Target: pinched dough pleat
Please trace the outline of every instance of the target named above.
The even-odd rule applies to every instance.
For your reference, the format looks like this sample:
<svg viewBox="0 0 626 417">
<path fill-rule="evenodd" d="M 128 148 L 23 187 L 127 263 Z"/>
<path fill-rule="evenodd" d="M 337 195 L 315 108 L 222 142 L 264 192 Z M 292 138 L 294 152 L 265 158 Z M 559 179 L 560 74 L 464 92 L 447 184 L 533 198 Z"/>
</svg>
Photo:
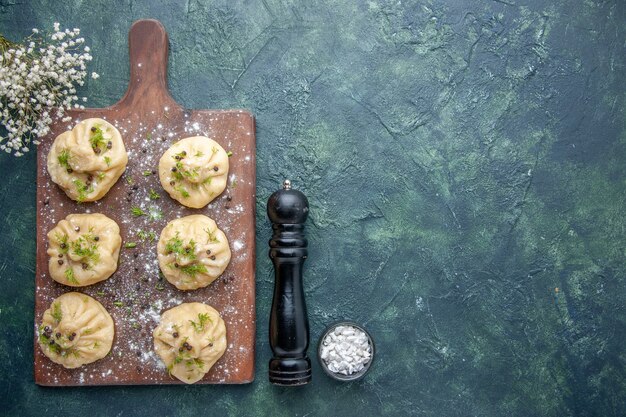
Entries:
<svg viewBox="0 0 626 417">
<path fill-rule="evenodd" d="M 111 317 L 104 307 L 96 299 L 76 291 L 59 296 L 44 313 L 41 325 L 38 328 L 38 340 L 43 353 L 54 362 L 60 364 L 66 368 L 76 368 L 100 359 L 106 356 L 111 348 L 114 336 L 114 323 Z"/>
<path fill-rule="evenodd" d="M 117 270 L 121 242 L 120 229 L 115 221 L 102 214 L 96 213 L 94 214 L 71 214 L 57 224 L 48 234 L 49 273 L 54 280 L 62 284 L 74 287 L 80 287 L 90 285 L 108 278 Z"/>
<path fill-rule="evenodd" d="M 185 303 L 166 311 L 162 314 L 159 326 L 153 332 L 155 350 L 166 366 L 171 375 L 186 383 L 191 384 L 201 379 L 224 353 L 227 346 L 226 329 L 225 324 L 218 311 L 207 304 L 197 303 Z"/>
<path fill-rule="evenodd" d="M 47 168 L 53 182 L 59 185 L 71 199 L 81 202 L 89 202 L 98 200 L 106 194 L 124 172 L 128 161 L 127 153 L 119 131 L 111 124 L 103 119 L 91 118 L 78 123 L 71 131 L 67 131 L 57 136 L 50 150 L 47 160 Z"/>
<path fill-rule="evenodd" d="M 172 145 L 162 156 L 159 163 L 159 176 L 161 184 L 171 197 L 187 207 L 196 208 L 201 208 L 205 206 L 223 192 L 226 187 L 229 168 L 228 154 L 216 141 L 203 136 L 184 138 Z"/>
<path fill-rule="evenodd" d="M 207 286 L 220 276 L 229 264 L 231 257 L 231 253 L 226 235 L 218 227 L 214 220 L 204 215 L 192 215 L 173 220 L 162 230 L 157 247 L 158 258 L 160 268 L 167 280 L 181 290 L 191 290 Z"/>
</svg>

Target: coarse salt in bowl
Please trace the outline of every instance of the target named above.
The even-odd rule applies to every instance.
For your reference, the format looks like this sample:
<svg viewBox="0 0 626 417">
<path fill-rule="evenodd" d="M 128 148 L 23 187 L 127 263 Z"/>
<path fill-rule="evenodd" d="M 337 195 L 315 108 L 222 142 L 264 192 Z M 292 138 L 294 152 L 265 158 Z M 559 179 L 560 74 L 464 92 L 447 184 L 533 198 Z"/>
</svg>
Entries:
<svg viewBox="0 0 626 417">
<path fill-rule="evenodd" d="M 340 321 L 330 325 L 321 336 L 318 346 L 318 358 L 323 370 L 332 378 L 339 381 L 354 381 L 363 378 L 370 368 L 375 354 L 375 349 L 372 337 L 362 326 L 350 321 Z"/>
</svg>

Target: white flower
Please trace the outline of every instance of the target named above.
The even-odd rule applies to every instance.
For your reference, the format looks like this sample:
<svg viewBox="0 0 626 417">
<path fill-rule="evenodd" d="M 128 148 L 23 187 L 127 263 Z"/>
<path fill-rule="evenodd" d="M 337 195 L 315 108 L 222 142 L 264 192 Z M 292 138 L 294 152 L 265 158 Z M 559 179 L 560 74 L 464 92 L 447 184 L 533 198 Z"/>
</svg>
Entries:
<svg viewBox="0 0 626 417">
<path fill-rule="evenodd" d="M 91 73 L 91 78 L 94 79 L 94 80 L 99 78 L 100 77 L 98 73 L 94 72 Z"/>
<path fill-rule="evenodd" d="M 7 43 L 7 48 L 0 55 L 0 121 L 6 130 L 4 136 L 0 136 L 0 150 L 20 156 L 29 151 L 29 144 L 39 145 L 39 138 L 48 134 L 54 117 L 69 120 L 65 115 L 65 109 L 85 108 L 79 101 L 85 102 L 86 98 L 77 96 L 76 85 L 84 85 L 84 81 L 87 76 L 86 65 L 92 58 L 89 47 L 79 49 L 85 38 L 76 38 L 81 33 L 79 29 L 61 31 L 59 23 L 54 23 L 54 32 L 47 37 L 28 36 L 25 41 L 26 45 L 13 45 L 0 36 L 0 40 Z M 91 77 L 96 79 L 100 76 L 94 72 Z M 32 34 L 39 34 L 39 30 L 35 28 Z"/>
</svg>

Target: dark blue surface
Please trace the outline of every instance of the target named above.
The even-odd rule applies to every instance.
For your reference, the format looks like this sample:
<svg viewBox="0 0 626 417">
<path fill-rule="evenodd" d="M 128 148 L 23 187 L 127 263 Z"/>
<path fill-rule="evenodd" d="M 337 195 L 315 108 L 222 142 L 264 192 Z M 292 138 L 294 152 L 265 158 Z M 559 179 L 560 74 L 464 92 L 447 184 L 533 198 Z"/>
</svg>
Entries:
<svg viewBox="0 0 626 417">
<path fill-rule="evenodd" d="M 257 173 L 257 380 L 246 386 L 138 387 L 43 389 L 33 385 L 32 344 L 35 248 L 35 157 L 16 159 L 0 155 L 0 318 L 3 328 L 0 343 L 0 415 L 249 415 L 272 416 L 382 415 L 465 416 L 626 416 L 626 216 L 626 104 L 626 4 L 622 1 L 521 1 L 517 0 L 340 2 L 242 1 L 18 1 L 0 0 L 0 31 L 13 40 L 58 21 L 65 27 L 81 27 L 95 58 L 91 69 L 102 75 L 82 90 L 93 107 L 110 105 L 122 96 L 128 82 L 127 31 L 136 18 L 160 19 L 170 34 L 170 88 L 175 99 L 188 108 L 249 108 L 257 117 L 258 166 Z M 309 254 L 305 269 L 305 285 L 313 342 L 309 352 L 314 356 L 317 338 L 329 322 L 345 318 L 365 324 L 375 338 L 378 354 L 371 371 L 363 381 L 344 385 L 327 378 L 314 360 L 312 385 L 297 389 L 272 387 L 267 381 L 267 362 L 270 357 L 267 328 L 274 279 L 266 248 L 270 233 L 264 202 L 286 177 L 308 196 L 311 208 L 308 224 Z"/>
</svg>

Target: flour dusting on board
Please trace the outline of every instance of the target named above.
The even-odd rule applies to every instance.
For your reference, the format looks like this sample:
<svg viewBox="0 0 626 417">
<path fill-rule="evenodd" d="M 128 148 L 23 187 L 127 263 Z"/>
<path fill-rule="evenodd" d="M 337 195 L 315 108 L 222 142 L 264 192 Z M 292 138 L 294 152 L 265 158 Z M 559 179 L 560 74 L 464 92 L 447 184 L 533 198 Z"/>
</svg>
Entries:
<svg viewBox="0 0 626 417">
<path fill-rule="evenodd" d="M 36 348 L 36 381 L 43 385 L 169 384 L 179 382 L 169 376 L 163 364 L 154 352 L 152 332 L 159 322 L 162 312 L 185 302 L 202 302 L 217 308 L 227 327 L 228 347 L 224 355 L 199 383 L 233 383 L 248 382 L 253 376 L 255 314 L 254 301 L 254 260 L 255 170 L 253 120 L 248 113 L 237 111 L 186 111 L 168 106 L 159 106 L 156 112 L 146 111 L 140 121 L 135 115 L 122 117 L 114 110 L 75 112 L 71 122 L 58 125 L 40 147 L 38 187 L 38 228 L 39 238 L 37 258 L 36 325 L 41 321 L 42 314 L 59 295 L 73 290 L 86 293 L 102 303 L 115 321 L 115 337 L 112 350 L 104 359 L 73 370 L 67 370 L 49 360 Z M 50 178 L 46 170 L 46 156 L 56 135 L 89 117 L 100 117 L 115 125 L 122 135 L 129 157 L 128 165 L 125 173 L 102 200 L 92 203 L 79 204 L 70 200 Z M 47 269 L 47 231 L 70 213 L 103 213 L 117 222 L 121 229 L 122 241 L 118 269 L 109 279 L 91 286 L 72 289 L 51 281 Z M 162 229 L 169 221 L 192 214 L 203 214 L 212 218 L 227 236 L 232 253 L 231 262 L 221 277 L 205 288 L 192 291 L 179 291 L 164 278 L 159 269 L 156 247 Z M 188 209 L 169 197 L 159 182 L 158 165 L 161 155 L 176 141 L 192 135 L 204 135 L 219 142 L 224 149 L 231 152 L 229 182 L 225 191 L 204 209 Z"/>
</svg>

